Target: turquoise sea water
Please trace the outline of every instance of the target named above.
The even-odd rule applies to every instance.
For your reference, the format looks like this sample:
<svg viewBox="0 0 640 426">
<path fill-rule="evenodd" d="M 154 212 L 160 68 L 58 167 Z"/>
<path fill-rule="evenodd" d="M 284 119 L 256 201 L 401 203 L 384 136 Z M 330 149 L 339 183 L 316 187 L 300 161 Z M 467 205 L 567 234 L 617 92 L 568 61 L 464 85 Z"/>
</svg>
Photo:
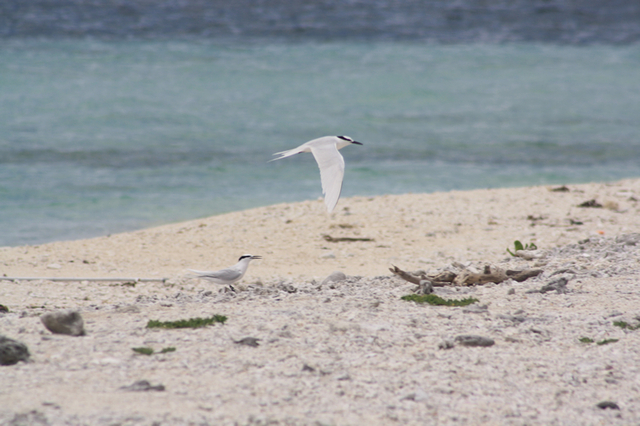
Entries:
<svg viewBox="0 0 640 426">
<path fill-rule="evenodd" d="M 365 144 L 342 149 L 347 166 L 342 196 L 366 195 L 601 181 L 640 176 L 640 45 L 612 46 L 563 46 L 547 44 L 489 44 L 445 45 L 393 42 L 308 42 L 179 40 L 175 41 L 0 40 L 0 245 L 17 245 L 96 236 L 269 204 L 319 198 L 321 194 L 319 173 L 311 155 L 302 155 L 268 164 L 272 154 L 323 135 L 348 135 Z"/>
</svg>

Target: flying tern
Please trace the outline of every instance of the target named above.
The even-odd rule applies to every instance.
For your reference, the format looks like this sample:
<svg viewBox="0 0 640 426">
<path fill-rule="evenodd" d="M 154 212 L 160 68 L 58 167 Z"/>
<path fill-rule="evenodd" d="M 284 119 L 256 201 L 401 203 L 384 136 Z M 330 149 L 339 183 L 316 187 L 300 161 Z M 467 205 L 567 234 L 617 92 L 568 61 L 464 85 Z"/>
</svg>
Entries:
<svg viewBox="0 0 640 426">
<path fill-rule="evenodd" d="M 270 161 L 278 160 L 305 152 L 311 152 L 319 166 L 321 178 L 322 188 L 325 204 L 329 213 L 333 211 L 337 203 L 341 193 L 343 181 L 345 164 L 344 159 L 338 150 L 348 145 L 353 144 L 363 145 L 347 136 L 325 136 L 307 142 L 293 149 L 272 154 L 281 156 Z"/>
</svg>

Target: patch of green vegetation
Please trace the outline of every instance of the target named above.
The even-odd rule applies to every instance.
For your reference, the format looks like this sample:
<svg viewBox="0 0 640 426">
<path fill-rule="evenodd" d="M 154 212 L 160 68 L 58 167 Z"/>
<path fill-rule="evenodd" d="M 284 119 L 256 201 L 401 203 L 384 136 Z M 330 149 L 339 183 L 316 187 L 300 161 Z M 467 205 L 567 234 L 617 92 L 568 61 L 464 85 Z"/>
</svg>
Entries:
<svg viewBox="0 0 640 426">
<path fill-rule="evenodd" d="M 582 343 L 593 343 L 594 341 L 594 340 L 588 337 L 582 337 L 578 340 Z"/>
<path fill-rule="evenodd" d="M 616 342 L 620 339 L 605 339 L 596 343 L 598 345 L 603 345 Z"/>
<path fill-rule="evenodd" d="M 633 326 L 623 321 L 615 321 L 614 320 L 613 325 L 619 327 L 623 329 L 636 330 L 640 328 L 640 324 Z"/>
<path fill-rule="evenodd" d="M 154 353 L 154 349 L 149 347 L 135 347 L 137 348 L 132 348 L 133 351 L 140 354 L 147 355 L 151 355 Z"/>
<path fill-rule="evenodd" d="M 224 323 L 227 319 L 227 317 L 222 315 L 214 315 L 209 318 L 192 318 L 184 320 L 172 321 L 166 321 L 166 322 L 155 320 L 149 320 L 149 321 L 146 327 L 149 328 L 165 328 L 169 329 L 180 328 L 199 328 L 216 323 Z"/>
<path fill-rule="evenodd" d="M 133 351 L 144 355 L 151 355 L 155 353 L 154 349 L 149 347 L 139 347 L 135 348 L 132 348 Z M 174 347 L 167 347 L 162 349 L 159 353 L 166 353 L 175 351 L 177 349 Z"/>
<path fill-rule="evenodd" d="M 520 250 L 537 250 L 537 246 L 533 243 L 529 243 L 523 246 L 523 245 L 519 240 L 515 240 L 514 243 L 514 252 L 511 252 L 508 247 L 506 250 L 510 255 L 515 257 L 516 255 L 515 253 Z"/>
<path fill-rule="evenodd" d="M 418 303 L 427 303 L 432 305 L 443 306 L 466 306 L 478 302 L 478 299 L 472 298 L 463 299 L 459 300 L 453 299 L 445 299 L 433 294 L 423 295 L 412 294 L 410 295 L 402 296 L 401 298 L 402 300 L 411 301 Z"/>
</svg>

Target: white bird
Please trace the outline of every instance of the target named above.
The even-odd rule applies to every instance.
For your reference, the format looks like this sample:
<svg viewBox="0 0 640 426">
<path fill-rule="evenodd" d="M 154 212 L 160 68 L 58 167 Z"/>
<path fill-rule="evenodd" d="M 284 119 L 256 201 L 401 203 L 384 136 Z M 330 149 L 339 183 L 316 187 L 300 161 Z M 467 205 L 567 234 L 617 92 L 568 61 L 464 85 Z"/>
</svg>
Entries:
<svg viewBox="0 0 640 426">
<path fill-rule="evenodd" d="M 187 269 L 194 274 L 193 277 L 200 278 L 211 281 L 215 283 L 229 285 L 230 288 L 235 291 L 232 284 L 242 279 L 248 268 L 250 261 L 256 259 L 261 259 L 261 256 L 257 256 L 246 254 L 241 256 L 236 264 L 228 268 L 217 271 L 202 271 Z"/>
<path fill-rule="evenodd" d="M 272 155 L 281 155 L 269 161 L 279 160 L 288 157 L 305 152 L 311 152 L 319 166 L 321 176 L 322 190 L 324 197 L 325 204 L 330 214 L 335 207 L 341 194 L 345 166 L 344 159 L 338 150 L 348 145 L 353 144 L 363 145 L 347 136 L 325 136 L 305 143 L 296 148 L 289 150 L 276 153 Z"/>
</svg>

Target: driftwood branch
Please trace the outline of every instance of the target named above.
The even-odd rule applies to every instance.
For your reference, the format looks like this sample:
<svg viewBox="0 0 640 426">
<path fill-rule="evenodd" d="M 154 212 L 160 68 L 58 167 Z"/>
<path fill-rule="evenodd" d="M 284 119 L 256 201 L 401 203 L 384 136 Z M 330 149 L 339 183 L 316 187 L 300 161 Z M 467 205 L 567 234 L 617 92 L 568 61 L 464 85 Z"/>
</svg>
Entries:
<svg viewBox="0 0 640 426">
<path fill-rule="evenodd" d="M 477 273 L 466 270 L 464 270 L 458 274 L 450 271 L 446 271 L 433 276 L 423 275 L 417 276 L 404 271 L 397 267 L 392 265 L 393 267 L 388 269 L 394 274 L 407 281 L 417 285 L 422 286 L 424 281 L 429 281 L 433 287 L 438 287 L 450 285 L 463 286 L 482 285 L 488 283 L 500 283 L 508 279 L 513 279 L 519 282 L 538 275 L 544 271 L 537 269 L 531 269 L 519 271 L 510 270 L 506 271 L 499 268 L 486 265 L 482 273 Z"/>
<path fill-rule="evenodd" d="M 507 270 L 506 273 L 508 277 L 518 282 L 522 282 L 530 278 L 540 275 L 544 271 L 540 269 L 529 269 L 527 270 L 517 271 L 511 270 Z"/>
<path fill-rule="evenodd" d="M 389 269 L 392 273 L 407 281 L 420 286 L 422 281 L 430 281 L 432 286 L 437 287 L 443 287 L 451 284 L 451 283 L 455 278 L 456 274 L 448 271 L 432 276 L 423 275 L 417 276 L 404 271 L 397 267 L 393 265 L 393 267 Z"/>
</svg>

